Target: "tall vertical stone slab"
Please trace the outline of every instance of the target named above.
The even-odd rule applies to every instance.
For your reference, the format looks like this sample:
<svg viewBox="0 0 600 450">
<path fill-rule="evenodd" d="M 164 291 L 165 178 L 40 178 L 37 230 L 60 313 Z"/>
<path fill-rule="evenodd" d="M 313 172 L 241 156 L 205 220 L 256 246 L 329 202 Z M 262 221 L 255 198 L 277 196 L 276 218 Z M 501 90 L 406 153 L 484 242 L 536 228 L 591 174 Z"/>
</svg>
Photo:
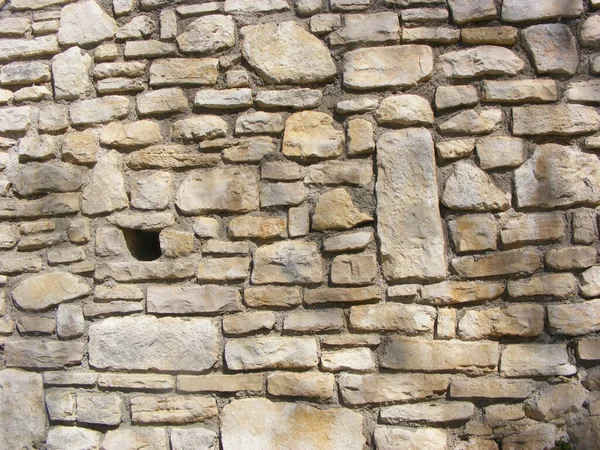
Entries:
<svg viewBox="0 0 600 450">
<path fill-rule="evenodd" d="M 384 275 L 389 281 L 428 280 L 439 280 L 446 276 L 445 244 L 439 208 L 438 189 L 433 141 L 429 131 L 422 128 L 412 128 L 384 133 L 377 142 L 377 159 L 378 175 L 376 184 L 377 206 L 377 228 L 380 240 L 380 249 Z"/>
</svg>

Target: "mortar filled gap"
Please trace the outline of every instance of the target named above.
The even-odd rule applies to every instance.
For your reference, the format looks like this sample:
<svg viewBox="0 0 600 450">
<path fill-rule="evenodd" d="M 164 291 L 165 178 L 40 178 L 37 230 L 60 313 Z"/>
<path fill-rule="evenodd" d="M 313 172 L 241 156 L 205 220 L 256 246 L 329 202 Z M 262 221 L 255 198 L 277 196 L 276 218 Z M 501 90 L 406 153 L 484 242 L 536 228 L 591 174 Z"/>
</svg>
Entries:
<svg viewBox="0 0 600 450">
<path fill-rule="evenodd" d="M 152 261 L 160 258 L 161 252 L 159 236 L 159 232 L 147 231 L 131 229 L 123 229 L 123 232 L 127 246 L 132 256 L 139 261 Z"/>
</svg>

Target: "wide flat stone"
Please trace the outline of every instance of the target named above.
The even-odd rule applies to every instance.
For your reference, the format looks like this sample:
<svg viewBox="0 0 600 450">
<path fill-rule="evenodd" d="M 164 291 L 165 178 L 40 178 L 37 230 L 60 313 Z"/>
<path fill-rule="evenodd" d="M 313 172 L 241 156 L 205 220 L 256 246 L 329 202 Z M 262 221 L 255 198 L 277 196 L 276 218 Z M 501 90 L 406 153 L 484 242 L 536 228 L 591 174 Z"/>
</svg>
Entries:
<svg viewBox="0 0 600 450">
<path fill-rule="evenodd" d="M 121 96 L 108 96 L 100 98 L 85 100 L 71 104 L 69 111 L 70 120 L 72 125 L 89 125 L 110 122 L 114 120 L 121 119 L 127 116 L 129 108 L 129 98 Z"/>
<path fill-rule="evenodd" d="M 449 77 L 462 79 L 476 77 L 486 75 L 515 75 L 523 70 L 525 64 L 514 52 L 503 47 L 488 45 L 450 52 L 443 54 L 440 58 L 441 67 L 444 74 Z"/>
<path fill-rule="evenodd" d="M 439 209 L 438 190 L 433 142 L 430 132 L 424 129 L 408 129 L 386 133 L 380 137 L 377 146 L 378 179 L 376 184 L 378 229 L 381 246 L 381 255 L 384 275 L 390 281 L 412 280 L 440 280 L 446 276 L 445 246 Z"/>
<path fill-rule="evenodd" d="M 318 359 L 317 354 L 317 345 L 314 338 L 277 337 L 268 337 L 233 339 L 228 340 L 225 346 L 225 359 L 227 366 L 230 370 L 241 371 L 264 369 L 303 369 L 316 367 Z"/>
<path fill-rule="evenodd" d="M 41 374 L 14 369 L 5 369 L 0 371 L 0 418 L 0 448 L 8 450 L 13 449 L 24 449 L 33 448 L 43 445 L 46 434 L 47 421 L 45 412 L 44 391 Z"/>
<path fill-rule="evenodd" d="M 350 311 L 349 323 L 352 328 L 362 331 L 400 331 L 406 334 L 419 334 L 433 331 L 436 313 L 435 308 L 429 306 L 415 305 L 409 305 L 389 302 L 391 303 L 381 303 L 374 305 L 367 305 L 353 306 Z"/>
<path fill-rule="evenodd" d="M 398 43 L 400 35 L 400 29 L 398 15 L 394 12 L 379 12 L 381 13 L 361 14 L 350 14 L 345 16 L 343 26 L 339 29 L 329 35 L 329 42 L 331 46 L 336 46 L 354 44 L 374 44 L 386 42 L 391 42 Z"/>
<path fill-rule="evenodd" d="M 179 187 L 175 202 L 184 214 L 200 214 L 213 211 L 232 212 L 248 212 L 259 208 L 259 196 L 257 180 L 258 174 L 256 168 L 236 167 L 234 168 L 222 168 L 206 170 L 199 170 L 189 173 Z"/>
<path fill-rule="evenodd" d="M 50 429 L 46 440 L 47 448 L 49 450 L 60 450 L 64 448 L 81 449 L 90 449 L 99 448 L 103 437 L 102 433 L 87 428 L 66 426 L 58 426 Z"/>
<path fill-rule="evenodd" d="M 518 304 L 514 305 L 509 305 L 504 308 L 490 308 L 483 310 L 470 310 L 465 313 L 458 323 L 458 334 L 461 339 L 476 340 L 493 337 L 494 338 L 506 336 L 525 337 L 534 337 L 542 334 L 544 327 L 544 306 L 535 304 Z"/>
<path fill-rule="evenodd" d="M 592 333 L 596 331 L 600 330 L 600 298 L 579 303 L 548 305 L 548 314 L 549 326 L 551 333 L 560 335 L 579 336 Z"/>
<path fill-rule="evenodd" d="M 450 281 L 445 281 L 441 283 L 426 285 L 421 288 L 421 297 L 426 301 L 432 302 L 437 305 L 451 305 L 474 302 L 493 300 L 501 296 L 504 292 L 505 288 L 503 283 L 463 282 Z"/>
<path fill-rule="evenodd" d="M 447 437 L 447 431 L 442 429 L 428 428 L 389 427 L 383 427 L 379 426 L 375 428 L 374 437 L 377 450 L 393 450 L 401 448 L 406 449 L 415 450 L 419 449 L 424 450 L 442 450 L 446 449 Z"/>
<path fill-rule="evenodd" d="M 322 258 L 316 243 L 299 241 L 284 241 L 260 247 L 254 253 L 254 266 L 252 274 L 252 282 L 256 284 L 304 284 L 319 283 L 323 281 Z"/>
<path fill-rule="evenodd" d="M 561 376 L 568 376 L 577 373 L 577 368 L 569 362 L 566 344 L 560 344 L 516 344 L 508 345 L 503 351 L 500 365 L 501 373 L 506 377 Z"/>
<path fill-rule="evenodd" d="M 344 86 L 351 89 L 362 90 L 386 87 L 408 87 L 430 78 L 433 72 L 433 53 L 431 47 L 422 45 L 404 45 L 400 46 L 393 46 L 359 49 L 345 53 L 343 61 L 343 82 Z"/>
<path fill-rule="evenodd" d="M 169 440 L 168 433 L 166 428 L 152 427 L 133 427 L 127 428 L 121 427 L 121 428 L 108 431 L 102 443 L 102 450 L 137 450 L 141 449 L 148 450 L 169 450 Z"/>
<path fill-rule="evenodd" d="M 595 155 L 580 152 L 571 148 L 552 144 L 546 144 L 536 148 L 532 157 L 515 171 L 516 198 L 520 208 L 533 207 L 553 208 L 563 206 L 571 206 L 588 204 L 595 205 L 600 204 L 600 163 Z"/>
<path fill-rule="evenodd" d="M 150 86 L 156 87 L 163 86 L 172 86 L 174 85 L 185 86 L 213 85 L 217 82 L 219 61 L 215 58 L 204 58 L 200 59 L 188 58 L 180 58 L 178 59 L 164 59 L 153 61 L 150 67 Z"/>
<path fill-rule="evenodd" d="M 131 410 L 132 422 L 141 424 L 156 423 L 161 424 L 161 423 L 184 424 L 204 421 L 218 414 L 217 406 L 215 399 L 211 397 L 195 396 L 171 396 L 167 398 L 152 396 L 140 396 L 131 398 Z"/>
<path fill-rule="evenodd" d="M 209 15 L 197 19 L 190 23 L 182 34 L 177 37 L 177 43 L 181 52 L 186 53 L 191 53 L 206 54 L 218 52 L 235 46 L 235 23 L 230 16 L 220 15 Z"/>
<path fill-rule="evenodd" d="M 202 285 L 204 286 L 187 286 L 183 287 L 169 286 L 149 286 L 147 294 L 147 311 L 150 313 L 161 314 L 189 314 L 234 311 L 240 310 L 240 294 L 238 290 L 233 288 L 218 286 Z"/>
<path fill-rule="evenodd" d="M 221 419 L 221 440 L 224 450 L 237 450 L 243 448 L 247 450 L 291 450 L 297 447 L 298 442 L 302 442 L 302 448 L 308 450 L 362 450 L 366 440 L 362 432 L 363 416 L 358 413 L 344 408 L 333 408 L 322 410 L 301 403 L 278 402 L 257 398 L 249 399 L 235 400 L 224 407 Z M 261 410 L 261 415 L 255 412 Z"/>
<path fill-rule="evenodd" d="M 579 60 L 576 40 L 567 25 L 563 24 L 542 24 L 529 27 L 523 31 L 523 45 L 527 52 L 532 56 L 534 65 L 537 73 L 542 74 L 572 75 L 576 72 L 578 66 Z"/>
<path fill-rule="evenodd" d="M 217 360 L 219 349 L 219 332 L 214 322 L 210 319 L 196 319 L 163 318 L 159 319 L 149 316 L 139 316 L 136 317 L 110 318 L 92 323 L 89 330 L 89 357 L 91 366 L 98 369 L 127 370 L 201 371 L 212 367 Z"/>
<path fill-rule="evenodd" d="M 44 194 L 56 192 L 70 192 L 79 190 L 81 188 L 83 176 L 83 171 L 79 168 L 73 165 L 56 161 L 40 163 L 34 162 L 22 166 L 19 172 L 13 179 L 13 191 L 23 196 L 30 196 L 38 194 Z"/>
<path fill-rule="evenodd" d="M 600 129 L 600 116 L 595 108 L 581 105 L 563 104 L 558 105 L 536 105 L 516 107 L 513 108 L 513 134 L 517 136 L 526 135 L 573 135 L 589 133 Z"/>
<path fill-rule="evenodd" d="M 95 271 L 94 276 L 97 280 L 105 280 L 111 278 L 116 281 L 127 282 L 135 281 L 160 280 L 173 280 L 191 278 L 195 275 L 195 267 L 194 262 L 182 259 L 172 261 L 157 261 L 109 262 L 98 264 Z"/>
<path fill-rule="evenodd" d="M 72 365 L 80 365 L 83 358 L 85 343 L 80 341 L 70 341 L 19 339 L 14 339 L 5 341 L 5 351 L 4 356 L 7 367 L 13 367 L 53 369 L 64 369 L 65 366 Z"/>
<path fill-rule="evenodd" d="M 388 424 L 397 424 L 405 422 L 447 423 L 470 420 L 475 410 L 474 405 L 469 402 L 451 402 L 443 403 L 420 403 L 405 405 L 395 405 L 381 409 L 380 418 L 381 422 Z"/>
<path fill-rule="evenodd" d="M 42 310 L 59 304 L 63 302 L 86 296 L 92 293 L 92 289 L 81 278 L 66 272 L 54 272 L 41 275 L 37 275 L 26 279 L 20 283 L 13 289 L 12 294 L 13 299 L 17 305 L 26 310 Z"/>
<path fill-rule="evenodd" d="M 0 39 L 0 61 L 11 61 L 17 58 L 29 58 L 56 54 L 60 52 L 60 50 L 56 36 L 45 36 L 32 39 Z"/>
<path fill-rule="evenodd" d="M 240 31 L 243 40 L 242 53 L 246 60 L 266 82 L 277 84 L 301 84 L 325 82 L 333 79 L 336 74 L 336 67 L 328 49 L 319 39 L 311 34 L 296 22 L 268 23 L 244 27 Z"/>
<path fill-rule="evenodd" d="M 579 16 L 583 10 L 582 0 L 504 0 L 502 10 L 502 20 L 508 22 L 517 22 L 543 20 L 562 17 L 570 18 Z"/>
<path fill-rule="evenodd" d="M 34 61 L 30 62 L 16 62 L 5 65 L 0 68 L 0 86 L 23 85 L 47 82 L 51 80 L 50 67 L 47 63 L 39 61 Z"/>
<path fill-rule="evenodd" d="M 542 254 L 536 249 L 517 249 L 491 253 L 479 257 L 469 256 L 465 256 L 452 259 L 452 266 L 459 276 L 466 278 L 476 278 L 503 275 L 522 273 L 533 273 L 542 267 Z"/>
</svg>

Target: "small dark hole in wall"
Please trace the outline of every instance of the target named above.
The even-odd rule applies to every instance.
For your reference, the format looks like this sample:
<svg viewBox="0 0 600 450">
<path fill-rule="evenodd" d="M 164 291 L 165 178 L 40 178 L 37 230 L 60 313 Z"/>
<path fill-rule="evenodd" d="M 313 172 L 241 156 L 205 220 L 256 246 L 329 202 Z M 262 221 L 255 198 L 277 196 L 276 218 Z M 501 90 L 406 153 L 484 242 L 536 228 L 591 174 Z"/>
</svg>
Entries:
<svg viewBox="0 0 600 450">
<path fill-rule="evenodd" d="M 161 255 L 161 251 L 159 237 L 159 233 L 157 232 L 146 231 L 131 229 L 123 229 L 123 232 L 127 246 L 132 256 L 139 261 L 152 261 L 158 259 Z"/>
</svg>

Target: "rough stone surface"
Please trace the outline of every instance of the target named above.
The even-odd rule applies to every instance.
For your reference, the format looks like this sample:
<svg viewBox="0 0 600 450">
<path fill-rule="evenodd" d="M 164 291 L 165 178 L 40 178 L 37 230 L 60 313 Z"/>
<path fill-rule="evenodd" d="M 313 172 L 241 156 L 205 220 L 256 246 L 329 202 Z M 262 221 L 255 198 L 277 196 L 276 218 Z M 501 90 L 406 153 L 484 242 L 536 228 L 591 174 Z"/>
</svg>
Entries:
<svg viewBox="0 0 600 450">
<path fill-rule="evenodd" d="M 523 70 L 525 64 L 515 53 L 508 49 L 496 46 L 481 46 L 470 49 L 446 53 L 440 57 L 443 73 L 449 77 L 462 79 L 487 75 L 515 75 Z"/>
<path fill-rule="evenodd" d="M 252 283 L 259 284 L 277 283 L 282 284 L 306 284 L 317 283 L 323 281 L 322 259 L 317 248 L 316 244 L 302 241 L 284 241 L 257 248 L 254 257 L 254 268 L 252 272 Z"/>
<path fill-rule="evenodd" d="M 282 402 L 278 403 L 263 399 L 243 399 L 234 401 L 224 408 L 222 428 L 222 441 L 224 450 L 231 450 L 243 447 L 249 449 L 276 449 L 296 440 L 300 440 L 304 448 L 330 450 L 338 449 L 351 450 L 361 450 L 366 440 L 362 433 L 362 417 L 356 412 L 339 408 L 320 410 L 307 405 Z M 257 410 L 263 411 L 261 415 L 255 414 Z"/>
<path fill-rule="evenodd" d="M 13 289 L 12 294 L 13 300 L 22 308 L 26 310 L 43 310 L 54 306 L 64 302 L 89 295 L 93 290 L 85 283 L 83 279 L 66 272 L 55 272 L 42 275 L 34 276 L 25 280 Z"/>
<path fill-rule="evenodd" d="M 502 353 L 502 357 L 500 365 L 501 372 L 504 376 L 509 377 L 544 376 L 572 375 L 576 372 L 576 368 L 569 361 L 566 345 L 562 344 L 514 344 L 508 346 Z"/>
<path fill-rule="evenodd" d="M 196 53 L 200 54 L 213 53 L 227 49 L 235 45 L 235 23 L 231 17 L 222 15 L 210 15 L 199 18 L 193 21 L 177 39 L 179 50 L 185 53 Z"/>
<path fill-rule="evenodd" d="M 314 211 L 312 222 L 312 228 L 315 230 L 321 230 L 348 229 L 362 223 L 371 221 L 372 217 L 368 214 L 361 212 L 355 205 L 350 195 L 343 187 L 326 192 L 320 196 Z"/>
<path fill-rule="evenodd" d="M 282 152 L 289 157 L 312 158 L 334 158 L 341 155 L 344 143 L 344 137 L 343 132 L 335 129 L 332 124 L 334 118 L 324 113 L 308 111 L 294 114 L 286 120 Z"/>
<path fill-rule="evenodd" d="M 523 35 L 523 44 L 525 48 L 532 57 L 537 73 L 546 74 L 573 75 L 577 69 L 578 63 L 576 41 L 574 37 L 567 26 L 563 24 L 546 24 L 542 25 L 535 25 L 524 30 Z"/>
<path fill-rule="evenodd" d="M 58 40 L 61 45 L 74 45 L 89 46 L 97 44 L 114 36 L 117 30 L 117 25 L 115 21 L 105 13 L 95 0 L 87 0 L 87 1 L 75 4 L 67 5 L 62 9 L 61 14 L 60 27 L 58 31 Z"/>
<path fill-rule="evenodd" d="M 315 367 L 317 363 L 317 348 L 316 341 L 311 338 L 273 337 L 264 337 L 262 338 L 253 338 L 229 340 L 225 347 L 225 360 L 228 368 L 235 371 L 265 369 L 294 369 Z"/>
</svg>

